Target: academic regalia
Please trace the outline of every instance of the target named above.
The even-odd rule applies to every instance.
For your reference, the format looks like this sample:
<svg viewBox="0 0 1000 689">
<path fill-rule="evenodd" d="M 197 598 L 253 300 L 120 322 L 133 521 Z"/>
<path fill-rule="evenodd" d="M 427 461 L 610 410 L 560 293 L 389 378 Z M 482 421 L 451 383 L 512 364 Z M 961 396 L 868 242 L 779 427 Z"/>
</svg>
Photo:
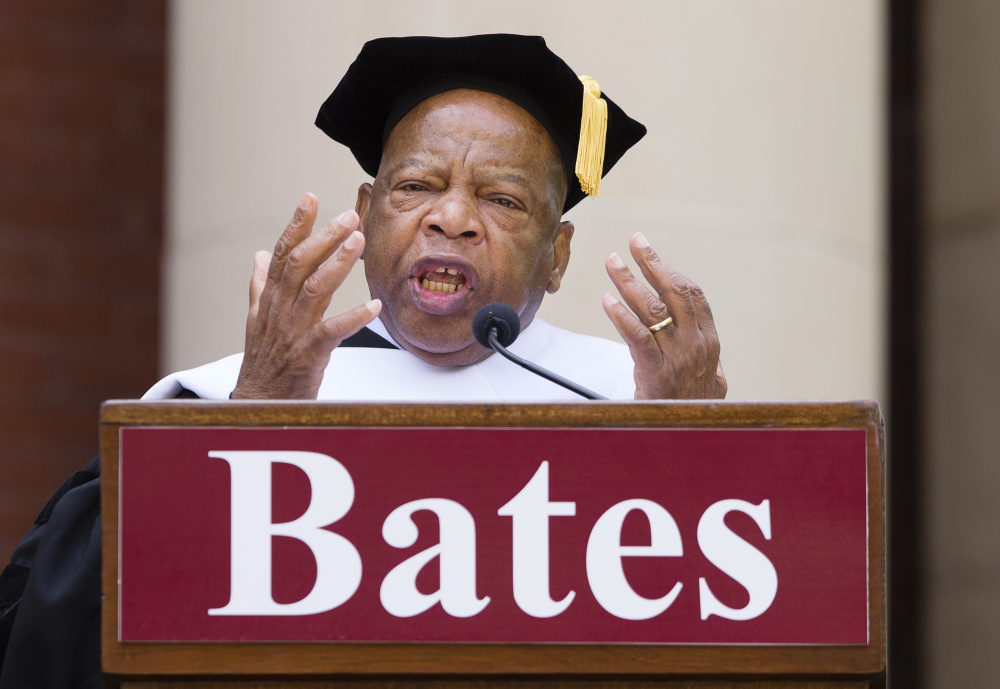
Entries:
<svg viewBox="0 0 1000 689">
<path fill-rule="evenodd" d="M 498 94 L 522 107 L 547 130 L 558 147 L 567 175 L 568 189 L 563 211 L 568 211 L 587 196 L 599 196 L 600 180 L 646 133 L 646 127 L 630 117 L 602 91 L 594 78 L 578 74 L 548 48 L 542 37 L 503 34 L 460 37 L 391 37 L 368 41 L 343 78 L 319 110 L 315 124 L 332 139 L 348 147 L 361 167 L 373 177 L 377 174 L 384 146 L 394 126 L 415 106 L 429 97 L 449 90 L 465 88 Z"/>
<path fill-rule="evenodd" d="M 476 365 L 449 368 L 430 365 L 394 344 L 382 323 L 376 319 L 367 330 L 390 344 L 391 348 L 339 347 L 333 352 L 318 394 L 320 401 L 488 402 L 553 401 L 578 401 L 579 396 L 538 376 L 495 354 Z M 598 338 L 571 333 L 536 318 L 509 348 L 511 352 L 612 399 L 630 399 L 634 397 L 633 363 L 625 345 Z M 241 353 L 198 368 L 172 374 L 153 386 L 143 399 L 172 398 L 183 388 L 205 399 L 227 399 L 234 388 L 242 361 Z"/>
<path fill-rule="evenodd" d="M 14 551 L 10 563 L 0 575 L 0 689 L 72 687 L 82 689 L 101 688 L 100 655 L 101 561 L 99 460 L 95 458 L 83 469 L 73 474 L 60 488 L 39 515 L 26 537 Z"/>
</svg>

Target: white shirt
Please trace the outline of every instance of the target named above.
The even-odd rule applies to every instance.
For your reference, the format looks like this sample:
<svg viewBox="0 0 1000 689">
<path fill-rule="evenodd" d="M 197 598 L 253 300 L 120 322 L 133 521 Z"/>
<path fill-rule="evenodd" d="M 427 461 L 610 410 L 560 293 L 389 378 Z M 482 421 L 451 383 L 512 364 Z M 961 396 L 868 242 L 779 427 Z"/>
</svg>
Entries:
<svg viewBox="0 0 1000 689">
<path fill-rule="evenodd" d="M 319 401 L 479 402 L 558 401 L 580 401 L 582 397 L 528 371 L 496 354 L 477 364 L 454 367 L 441 367 L 428 364 L 405 350 L 344 347 L 333 351 L 318 393 Z M 599 338 L 572 333 L 535 318 L 508 349 L 515 354 L 611 399 L 634 399 L 633 363 L 625 345 Z M 204 399 L 226 400 L 235 386 L 243 355 L 236 354 L 204 366 L 172 374 L 161 380 L 144 395 L 143 399 L 173 398 L 185 387 Z M 394 341 L 377 318 L 368 328 L 390 341 Z"/>
</svg>

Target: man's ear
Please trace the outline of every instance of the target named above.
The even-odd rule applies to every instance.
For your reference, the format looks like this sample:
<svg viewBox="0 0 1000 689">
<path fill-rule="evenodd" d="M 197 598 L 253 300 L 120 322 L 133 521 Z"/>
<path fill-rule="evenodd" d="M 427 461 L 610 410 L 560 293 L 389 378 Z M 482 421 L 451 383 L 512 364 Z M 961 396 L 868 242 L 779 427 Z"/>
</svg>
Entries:
<svg viewBox="0 0 1000 689">
<path fill-rule="evenodd" d="M 355 210 L 359 217 L 359 224 L 358 229 L 365 235 L 365 226 L 366 218 L 370 205 L 372 188 L 371 184 L 366 182 L 361 184 L 358 189 L 356 204 Z M 361 258 L 363 260 L 363 252 Z"/>
<path fill-rule="evenodd" d="M 553 264 L 547 289 L 548 294 L 554 294 L 560 287 L 562 278 L 567 268 L 570 255 L 570 243 L 575 230 L 573 223 L 569 221 L 562 221 L 557 226 L 553 242 Z"/>
</svg>

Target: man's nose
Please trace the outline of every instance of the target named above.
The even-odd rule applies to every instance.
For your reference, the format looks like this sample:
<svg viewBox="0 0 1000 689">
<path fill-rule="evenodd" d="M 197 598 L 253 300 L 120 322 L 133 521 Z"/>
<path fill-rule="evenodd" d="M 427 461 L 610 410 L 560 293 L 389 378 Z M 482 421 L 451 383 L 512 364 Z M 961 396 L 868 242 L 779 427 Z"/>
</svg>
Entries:
<svg viewBox="0 0 1000 689">
<path fill-rule="evenodd" d="M 442 234 L 453 240 L 462 237 L 472 240 L 477 240 L 482 237 L 483 231 L 479 210 L 478 200 L 474 194 L 461 189 L 450 189 L 437 199 L 431 211 L 423 218 L 422 229 L 426 234 Z"/>
</svg>

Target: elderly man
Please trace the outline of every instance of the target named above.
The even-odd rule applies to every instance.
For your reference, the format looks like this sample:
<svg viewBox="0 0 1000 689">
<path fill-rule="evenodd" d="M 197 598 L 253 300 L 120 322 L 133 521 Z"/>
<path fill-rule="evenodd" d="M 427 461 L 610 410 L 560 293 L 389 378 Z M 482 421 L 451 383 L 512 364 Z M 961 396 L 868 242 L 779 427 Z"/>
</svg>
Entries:
<svg viewBox="0 0 1000 689">
<path fill-rule="evenodd" d="M 537 37 L 498 35 L 461 38 L 391 38 L 369 42 L 320 112 L 317 123 L 331 137 L 347 145 L 375 182 L 360 185 L 355 211 L 347 211 L 313 234 L 318 211 L 315 196 L 305 195 L 272 254 L 257 253 L 252 283 L 245 354 L 167 378 L 149 392 L 150 398 L 191 394 L 207 398 L 270 399 L 489 401 L 572 398 L 571 394 L 492 356 L 472 335 L 473 315 L 487 302 L 505 302 L 519 314 L 522 334 L 513 351 L 609 397 L 647 399 L 724 397 L 727 388 L 719 363 L 719 343 L 708 304 L 701 290 L 662 261 L 640 233 L 631 238 L 630 252 L 655 293 L 639 282 L 616 253 L 605 265 L 625 304 L 606 294 L 603 307 L 629 348 L 563 331 L 534 318 L 545 293 L 557 292 L 568 264 L 574 225 L 560 219 L 646 131 L 597 90 L 593 79 L 579 77 Z M 332 318 L 323 317 L 332 295 L 361 257 L 373 300 Z M 587 101 L 607 110 L 607 135 L 587 138 Z M 597 156 L 597 170 L 582 170 L 581 158 Z M 358 345 L 373 345 L 381 351 L 356 351 Z"/>
<path fill-rule="evenodd" d="M 512 350 L 612 398 L 723 398 L 726 388 L 711 311 L 700 289 L 664 263 L 639 233 L 631 239 L 630 253 L 654 291 L 641 284 L 615 253 L 605 266 L 623 301 L 607 295 L 603 307 L 628 346 L 566 332 L 534 318 L 545 293 L 557 292 L 568 264 L 574 228 L 561 214 L 598 188 L 601 176 L 646 132 L 584 77 L 583 82 L 536 37 L 481 36 L 451 39 L 382 39 L 368 43 L 321 111 L 317 124 L 334 139 L 347 144 L 374 181 L 360 185 L 356 206 L 314 233 L 318 201 L 306 193 L 272 253 L 258 252 L 251 284 L 245 353 L 163 379 L 146 397 L 198 396 L 207 398 L 481 401 L 565 399 L 573 394 L 530 375 L 479 345 L 472 332 L 472 317 L 483 304 L 500 301 L 510 305 L 520 317 L 521 333 Z M 0 676 L 0 689 L 10 686 L 100 687 L 99 467 L 96 461 L 70 479 L 52 499 L 0 578 L 0 651 L 7 650 Z M 324 317 L 333 293 L 361 258 L 373 299 L 341 315 Z"/>
</svg>

